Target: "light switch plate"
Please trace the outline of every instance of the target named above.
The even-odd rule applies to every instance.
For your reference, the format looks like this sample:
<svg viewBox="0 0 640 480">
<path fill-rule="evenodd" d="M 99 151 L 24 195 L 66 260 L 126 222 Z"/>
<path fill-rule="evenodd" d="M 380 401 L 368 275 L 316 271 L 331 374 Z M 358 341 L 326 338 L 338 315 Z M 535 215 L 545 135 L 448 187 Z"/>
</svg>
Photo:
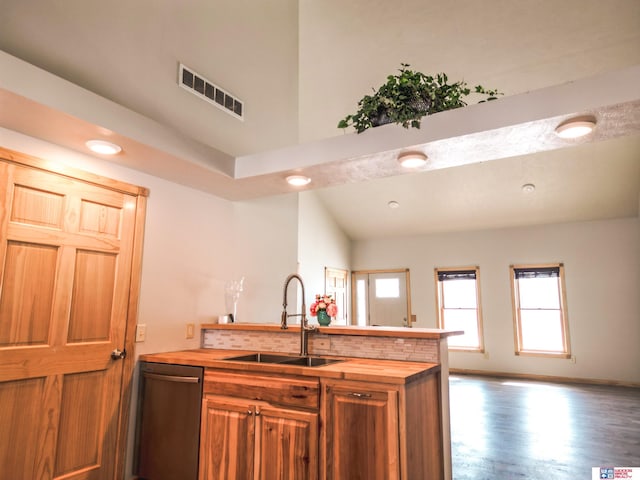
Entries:
<svg viewBox="0 0 640 480">
<path fill-rule="evenodd" d="M 186 326 L 186 339 L 190 339 L 194 338 L 195 325 L 192 323 L 187 323 Z"/>
<path fill-rule="evenodd" d="M 144 342 L 146 339 L 146 324 L 137 324 L 136 329 L 135 342 Z"/>
</svg>

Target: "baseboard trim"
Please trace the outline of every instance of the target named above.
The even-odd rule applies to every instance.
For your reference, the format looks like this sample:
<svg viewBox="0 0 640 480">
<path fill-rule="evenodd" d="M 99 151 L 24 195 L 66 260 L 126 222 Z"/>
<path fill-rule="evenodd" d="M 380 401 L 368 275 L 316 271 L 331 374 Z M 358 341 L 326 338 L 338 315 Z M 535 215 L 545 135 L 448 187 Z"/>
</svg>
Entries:
<svg viewBox="0 0 640 480">
<path fill-rule="evenodd" d="M 449 374 L 486 376 L 493 377 L 499 377 L 549 382 L 560 383 L 587 384 L 592 385 L 619 386 L 633 388 L 640 388 L 640 383 L 601 379 L 583 378 L 565 377 L 544 375 L 515 373 L 478 370 L 454 368 L 449 368 Z"/>
</svg>

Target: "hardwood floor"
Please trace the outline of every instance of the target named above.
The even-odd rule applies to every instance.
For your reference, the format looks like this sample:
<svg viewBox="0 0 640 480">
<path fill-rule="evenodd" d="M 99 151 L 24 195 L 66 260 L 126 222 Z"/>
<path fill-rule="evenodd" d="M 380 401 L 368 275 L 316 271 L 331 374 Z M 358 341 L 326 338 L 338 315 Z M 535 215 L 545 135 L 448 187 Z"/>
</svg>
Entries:
<svg viewBox="0 0 640 480">
<path fill-rule="evenodd" d="M 450 381 L 452 453 L 453 480 L 591 480 L 592 467 L 640 467 L 640 389 L 620 387 L 562 384 L 451 374 Z"/>
</svg>

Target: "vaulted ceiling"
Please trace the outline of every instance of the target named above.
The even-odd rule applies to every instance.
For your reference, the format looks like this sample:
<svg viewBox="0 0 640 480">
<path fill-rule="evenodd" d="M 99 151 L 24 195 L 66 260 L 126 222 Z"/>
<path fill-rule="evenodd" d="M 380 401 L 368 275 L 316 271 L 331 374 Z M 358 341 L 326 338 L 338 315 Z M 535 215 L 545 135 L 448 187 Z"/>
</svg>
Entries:
<svg viewBox="0 0 640 480">
<path fill-rule="evenodd" d="M 394 3 L 379 0 L 258 2 L 245 0 L 150 0 L 101 2 L 0 0 L 0 97 L 0 126 L 81 151 L 88 137 L 104 136 L 120 142 L 125 150 L 114 161 L 234 200 L 291 192 L 283 177 L 297 171 L 313 177 L 311 185 L 351 238 L 514 226 L 638 216 L 640 183 L 640 4 L 635 0 L 582 0 L 519 2 L 462 0 L 453 6 L 442 2 L 415 0 Z M 402 62 L 426 73 L 446 72 L 450 78 L 500 89 L 506 95 L 499 100 L 425 118 L 419 131 L 389 125 L 358 135 L 336 129 L 338 120 L 356 109 L 357 101 L 396 70 Z M 244 102 L 243 122 L 178 86 L 178 66 L 181 62 Z M 563 143 L 553 136 L 554 126 L 571 115 L 592 113 L 598 118 L 598 132 L 585 140 Z M 396 153 L 409 148 L 425 151 L 431 162 L 420 172 L 406 173 L 396 164 Z M 536 191 L 525 195 L 520 186 L 534 182 Z M 386 206 L 392 199 L 401 205 L 392 211 Z"/>
</svg>

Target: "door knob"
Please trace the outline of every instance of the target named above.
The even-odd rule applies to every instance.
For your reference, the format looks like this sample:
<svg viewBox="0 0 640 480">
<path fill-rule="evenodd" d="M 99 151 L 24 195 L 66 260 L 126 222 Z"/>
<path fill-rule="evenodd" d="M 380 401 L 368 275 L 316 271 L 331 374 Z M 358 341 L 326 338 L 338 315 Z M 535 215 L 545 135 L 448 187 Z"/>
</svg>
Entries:
<svg viewBox="0 0 640 480">
<path fill-rule="evenodd" d="M 114 349 L 111 353 L 110 357 L 114 360 L 124 359 L 126 356 L 126 350 L 122 350 L 122 351 L 118 349 Z"/>
</svg>

